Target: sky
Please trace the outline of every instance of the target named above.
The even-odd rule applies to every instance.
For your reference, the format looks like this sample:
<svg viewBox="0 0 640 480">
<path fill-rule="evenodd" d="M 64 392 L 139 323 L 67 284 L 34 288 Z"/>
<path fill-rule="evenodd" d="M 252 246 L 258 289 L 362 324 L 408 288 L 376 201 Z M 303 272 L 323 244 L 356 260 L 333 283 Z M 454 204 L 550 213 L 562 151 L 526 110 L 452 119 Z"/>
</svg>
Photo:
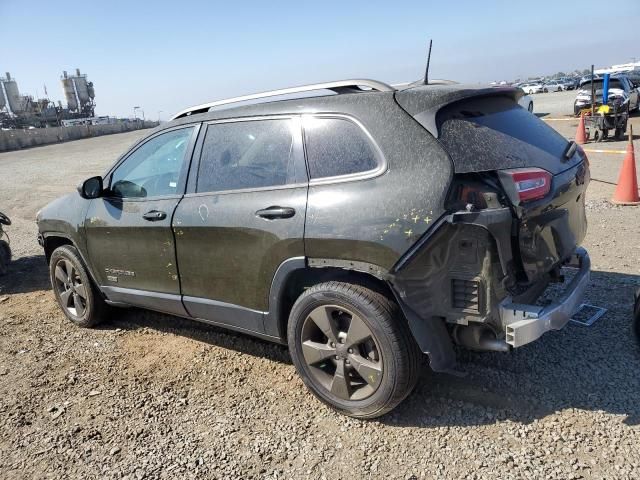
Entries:
<svg viewBox="0 0 640 480">
<path fill-rule="evenodd" d="M 384 2 L 368 1 L 317 2 L 293 1 L 175 1 L 101 0 L 75 3 L 33 0 L 0 0 L 0 77 L 8 70 L 17 80 L 21 93 L 43 96 L 45 84 L 50 98 L 56 101 L 64 98 L 59 80 L 63 70 L 73 72 L 77 66 L 95 84 L 96 115 L 133 116 L 133 106 L 141 106 L 147 119 L 166 119 L 185 107 L 228 97 L 304 84 L 350 78 L 371 78 L 395 84 L 423 77 L 428 40 L 433 38 L 430 77 L 474 83 L 505 80 L 587 68 L 593 63 L 598 67 L 640 59 L 640 0 L 617 0 L 614 6 L 601 0 L 566 0 L 557 2 L 456 0 Z"/>
</svg>

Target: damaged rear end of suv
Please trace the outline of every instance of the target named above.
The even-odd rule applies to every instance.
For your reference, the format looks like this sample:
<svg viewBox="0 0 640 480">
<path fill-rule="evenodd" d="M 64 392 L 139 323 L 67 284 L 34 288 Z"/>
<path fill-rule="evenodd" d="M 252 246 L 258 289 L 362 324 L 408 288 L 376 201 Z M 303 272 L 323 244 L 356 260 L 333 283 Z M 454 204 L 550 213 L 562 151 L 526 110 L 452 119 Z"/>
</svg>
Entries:
<svg viewBox="0 0 640 480">
<path fill-rule="evenodd" d="M 549 331 L 563 328 L 582 300 L 589 278 L 589 256 L 580 246 L 586 232 L 585 193 L 589 180 L 589 166 L 583 151 L 517 104 L 522 91 L 514 88 L 478 88 L 443 82 L 395 87 L 373 80 L 357 79 L 302 86 L 222 100 L 187 108 L 134 144 L 103 176 L 89 178 L 73 193 L 51 203 L 38 214 L 39 240 L 45 252 L 55 296 L 68 319 L 81 327 L 94 326 L 109 316 L 113 307 L 136 306 L 196 320 L 288 345 L 293 363 L 305 384 L 318 399 L 340 412 L 359 418 L 376 418 L 390 411 L 411 393 L 419 378 L 421 354 L 427 354 L 433 371 L 457 372 L 455 344 L 476 350 L 507 352 L 534 341 Z M 550 282 L 560 287 L 554 299 L 547 292 Z"/>
<path fill-rule="evenodd" d="M 454 173 L 442 217 L 395 265 L 391 275 L 396 294 L 422 350 L 429 352 L 433 370 L 448 371 L 455 367 L 455 353 L 446 343 L 431 340 L 444 336 L 443 325 L 453 342 L 475 350 L 506 352 L 534 341 L 546 332 L 563 328 L 580 304 L 589 280 L 590 264 L 588 253 L 579 246 L 586 234 L 585 193 L 590 178 L 587 156 L 575 143 L 569 142 L 539 119 L 516 105 L 520 93 L 510 88 L 469 89 L 447 86 L 423 86 L 396 93 L 397 102 L 438 140 L 451 159 Z M 561 292 L 550 301 L 540 301 L 550 283 L 562 283 Z M 564 267 L 571 267 L 571 273 L 565 276 Z"/>
</svg>

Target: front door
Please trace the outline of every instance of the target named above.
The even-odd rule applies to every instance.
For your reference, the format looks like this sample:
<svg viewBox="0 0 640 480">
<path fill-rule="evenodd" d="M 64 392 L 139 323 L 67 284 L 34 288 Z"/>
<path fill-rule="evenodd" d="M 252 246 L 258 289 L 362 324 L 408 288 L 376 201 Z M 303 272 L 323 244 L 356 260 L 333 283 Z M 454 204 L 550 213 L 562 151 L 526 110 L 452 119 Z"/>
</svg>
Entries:
<svg viewBox="0 0 640 480">
<path fill-rule="evenodd" d="M 173 222 L 184 304 L 192 316 L 244 330 L 262 333 L 262 313 L 268 310 L 269 287 L 278 267 L 285 259 L 304 256 L 303 236 L 306 210 L 307 178 L 302 148 L 299 117 L 269 117 L 265 118 L 209 124 L 202 144 L 199 165 L 195 161 L 187 194 L 176 210 Z"/>
<path fill-rule="evenodd" d="M 107 185 L 104 196 L 92 201 L 87 212 L 85 224 L 88 252 L 97 280 L 110 300 L 136 305 L 179 315 L 186 315 L 180 299 L 180 289 L 171 221 L 175 209 L 184 193 L 189 159 L 197 129 L 195 126 L 186 126 L 159 133 L 138 146 L 120 162 L 106 179 Z"/>
</svg>

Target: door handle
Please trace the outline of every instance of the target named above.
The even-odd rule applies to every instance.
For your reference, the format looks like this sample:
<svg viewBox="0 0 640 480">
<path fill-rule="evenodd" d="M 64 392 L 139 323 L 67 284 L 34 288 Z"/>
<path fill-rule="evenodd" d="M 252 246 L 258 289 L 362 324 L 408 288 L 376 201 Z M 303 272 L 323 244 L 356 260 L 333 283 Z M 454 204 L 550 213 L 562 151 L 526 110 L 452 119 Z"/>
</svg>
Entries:
<svg viewBox="0 0 640 480">
<path fill-rule="evenodd" d="M 167 216 L 165 212 L 155 210 L 151 210 L 143 215 L 143 219 L 150 221 L 157 221 L 164 220 Z"/>
<path fill-rule="evenodd" d="M 256 216 L 267 219 L 290 218 L 295 215 L 295 209 L 288 207 L 271 206 L 265 209 L 259 210 L 255 212 Z"/>
</svg>

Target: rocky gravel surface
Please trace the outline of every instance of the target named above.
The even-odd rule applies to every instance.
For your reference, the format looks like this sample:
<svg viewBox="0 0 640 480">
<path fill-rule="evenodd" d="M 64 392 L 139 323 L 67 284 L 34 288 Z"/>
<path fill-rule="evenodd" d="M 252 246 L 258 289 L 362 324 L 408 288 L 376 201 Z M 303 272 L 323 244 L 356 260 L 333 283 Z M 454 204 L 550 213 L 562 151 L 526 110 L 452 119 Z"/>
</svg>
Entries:
<svg viewBox="0 0 640 480">
<path fill-rule="evenodd" d="M 640 479 L 640 350 L 630 334 L 632 290 L 640 284 L 640 216 L 638 207 L 618 208 L 608 203 L 613 187 L 606 183 L 591 183 L 587 210 L 590 226 L 585 245 L 590 251 L 594 270 L 586 301 L 608 309 L 606 315 L 589 329 L 572 324 L 510 354 L 459 352 L 464 378 L 431 373 L 426 365 L 416 391 L 393 412 L 376 421 L 358 421 L 336 414 L 309 394 L 296 374 L 286 348 L 185 320 L 134 309 L 115 311 L 112 320 L 98 329 L 86 330 L 73 327 L 59 311 L 49 287 L 46 268 L 34 237 L 33 216 L 39 207 L 86 176 L 101 172 L 140 132 L 135 132 L 0 155 L 0 208 L 18 221 L 9 229 L 17 256 L 8 275 L 0 279 L 0 478 L 101 478 L 243 478 L 278 479 L 289 478 L 490 479 L 495 478 Z M 593 165 L 606 171 L 610 157 L 590 156 Z"/>
</svg>

